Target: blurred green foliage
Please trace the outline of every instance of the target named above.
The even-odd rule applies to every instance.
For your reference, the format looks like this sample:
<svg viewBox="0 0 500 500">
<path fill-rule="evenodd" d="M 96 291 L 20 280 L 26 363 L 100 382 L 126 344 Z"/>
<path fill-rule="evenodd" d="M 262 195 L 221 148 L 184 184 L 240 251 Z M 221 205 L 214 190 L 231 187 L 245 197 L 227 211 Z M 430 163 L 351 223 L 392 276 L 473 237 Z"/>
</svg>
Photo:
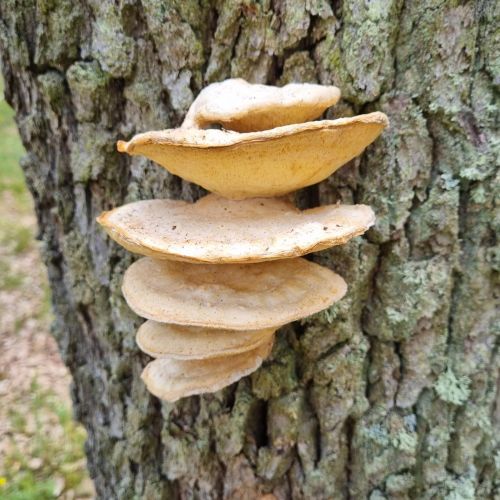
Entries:
<svg viewBox="0 0 500 500">
<path fill-rule="evenodd" d="M 84 454 L 85 430 L 73 420 L 70 407 L 54 393 L 41 387 L 33 380 L 27 393 L 20 394 L 0 414 L 0 418 L 8 419 L 9 437 L 3 436 L 3 444 L 9 443 L 0 453 L 0 500 L 40 500 L 60 498 L 84 499 L 93 497 L 93 489 L 87 473 Z M 34 242 L 33 207 L 19 162 L 24 152 L 14 120 L 14 113 L 3 97 L 3 82 L 0 77 L 0 213 L 0 291 L 24 297 L 28 294 L 38 293 L 44 296 L 34 302 L 34 308 L 26 318 L 21 313 L 7 335 L 18 335 L 27 321 L 36 321 L 35 329 L 42 329 L 48 333 L 50 317 L 50 291 L 46 280 L 36 289 L 32 287 L 32 271 L 13 264 L 37 250 Z M 39 265 L 39 258 L 26 261 Z M 2 370 L 0 365 L 0 381 L 2 381 Z"/>
<path fill-rule="evenodd" d="M 7 189 L 19 196 L 26 196 L 26 191 L 23 174 L 18 162 L 24 153 L 24 149 L 19 138 L 18 132 L 14 122 L 14 112 L 6 102 L 3 96 L 3 82 L 0 78 L 0 192 Z"/>
<path fill-rule="evenodd" d="M 4 459 L 6 466 L 3 484 L 0 488 L 0 499 L 17 500 L 41 500 L 57 498 L 57 487 L 66 490 L 76 490 L 87 476 L 83 455 L 83 447 L 85 439 L 85 431 L 73 421 L 70 410 L 50 391 L 44 390 L 34 381 L 31 385 L 28 407 L 14 408 L 9 412 L 9 418 L 16 434 L 29 437 L 29 452 L 27 456 L 25 445 L 17 447 L 15 443 Z M 50 425 L 52 432 L 46 432 Z"/>
</svg>

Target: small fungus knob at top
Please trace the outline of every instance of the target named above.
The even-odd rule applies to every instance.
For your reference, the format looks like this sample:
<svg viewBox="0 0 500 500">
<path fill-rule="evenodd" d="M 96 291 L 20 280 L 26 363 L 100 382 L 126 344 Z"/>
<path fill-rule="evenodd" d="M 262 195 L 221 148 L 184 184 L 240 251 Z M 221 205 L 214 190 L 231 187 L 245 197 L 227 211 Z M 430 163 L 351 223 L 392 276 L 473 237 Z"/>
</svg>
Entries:
<svg viewBox="0 0 500 500">
<path fill-rule="evenodd" d="M 280 87 L 257 84 L 251 84 L 242 79 L 230 79 L 225 81 L 211 84 L 203 89 L 192 104 L 183 123 L 181 128 L 208 128 L 212 125 L 217 124 L 228 130 L 240 132 L 249 132 L 260 131 L 290 124 L 306 122 L 317 118 L 329 107 L 336 103 L 340 97 L 340 91 L 337 87 L 303 83 L 293 83 Z"/>
</svg>

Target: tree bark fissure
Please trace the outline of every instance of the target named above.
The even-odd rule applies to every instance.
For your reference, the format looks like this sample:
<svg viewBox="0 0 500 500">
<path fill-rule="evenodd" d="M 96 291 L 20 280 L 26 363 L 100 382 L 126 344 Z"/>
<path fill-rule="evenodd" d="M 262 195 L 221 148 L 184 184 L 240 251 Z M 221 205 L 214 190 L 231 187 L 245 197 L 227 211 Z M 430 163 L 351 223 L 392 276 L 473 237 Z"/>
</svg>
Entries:
<svg viewBox="0 0 500 500">
<path fill-rule="evenodd" d="M 87 455 L 99 498 L 197 498 L 254 499 L 271 492 L 279 499 L 473 499 L 500 498 L 499 389 L 498 251 L 498 110 L 500 6 L 486 0 L 365 1 L 285 0 L 268 1 L 150 0 L 3 0 L 0 4 L 0 47 L 7 99 L 16 111 L 17 123 L 28 154 L 21 162 L 35 202 L 43 254 L 51 283 L 55 316 L 54 332 L 64 360 L 72 372 L 75 414 L 88 430 Z M 339 85 L 344 97 L 326 116 L 344 116 L 380 109 L 390 116 L 391 128 L 360 157 L 326 180 L 295 195 L 300 208 L 335 202 L 372 204 L 378 223 L 365 237 L 314 255 L 314 260 L 339 272 L 349 284 L 349 294 L 333 308 L 282 329 L 270 359 L 255 374 L 216 394 L 184 399 L 175 404 L 162 403 L 148 394 L 139 376 L 148 358 L 135 346 L 134 333 L 141 321 L 127 308 L 120 290 L 122 274 L 135 258 L 106 238 L 94 219 L 102 210 L 138 199 L 161 197 L 197 200 L 205 191 L 175 177 L 141 157 L 128 158 L 115 152 L 115 141 L 141 131 L 178 126 L 195 95 L 205 84 L 231 77 L 280 85 L 295 81 Z"/>
</svg>

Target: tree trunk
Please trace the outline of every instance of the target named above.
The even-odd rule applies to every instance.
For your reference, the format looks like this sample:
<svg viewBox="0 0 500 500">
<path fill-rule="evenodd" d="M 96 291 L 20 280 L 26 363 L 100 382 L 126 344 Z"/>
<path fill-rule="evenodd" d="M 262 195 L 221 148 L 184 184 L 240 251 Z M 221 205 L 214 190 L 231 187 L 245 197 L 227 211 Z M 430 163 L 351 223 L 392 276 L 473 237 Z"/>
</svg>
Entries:
<svg viewBox="0 0 500 500">
<path fill-rule="evenodd" d="M 498 192 L 498 137 L 494 135 L 498 117 L 494 103 L 499 81 L 499 3 L 491 0 L 333 0 L 235 0 L 2 0 L 0 4 L 0 44 L 7 99 L 14 108 L 27 155 L 21 163 L 35 201 L 44 258 L 52 287 L 55 316 L 54 335 L 74 379 L 73 394 L 76 417 L 88 430 L 87 454 L 90 471 L 101 499 L 255 499 L 272 492 L 277 499 L 500 499 L 498 318 L 495 313 L 500 255 L 494 236 L 500 219 L 494 203 Z M 374 230 L 344 246 L 316 254 L 313 259 L 341 273 L 349 285 L 348 295 L 332 309 L 281 329 L 271 358 L 255 374 L 220 392 L 166 404 L 149 395 L 139 377 L 148 358 L 135 346 L 134 333 L 141 321 L 129 310 L 119 290 L 123 273 L 134 257 L 108 239 L 94 220 L 101 211 L 138 199 L 158 197 L 197 199 L 204 191 L 181 180 L 141 157 L 127 157 L 115 152 L 115 141 L 138 132 L 177 126 L 197 93 L 207 83 L 237 76 L 252 81 L 281 85 L 291 81 L 336 84 L 344 97 L 328 116 L 345 116 L 379 109 L 390 115 L 391 127 L 362 156 L 319 185 L 304 190 L 296 196 L 301 207 L 338 201 L 371 204 L 378 217 Z"/>
</svg>

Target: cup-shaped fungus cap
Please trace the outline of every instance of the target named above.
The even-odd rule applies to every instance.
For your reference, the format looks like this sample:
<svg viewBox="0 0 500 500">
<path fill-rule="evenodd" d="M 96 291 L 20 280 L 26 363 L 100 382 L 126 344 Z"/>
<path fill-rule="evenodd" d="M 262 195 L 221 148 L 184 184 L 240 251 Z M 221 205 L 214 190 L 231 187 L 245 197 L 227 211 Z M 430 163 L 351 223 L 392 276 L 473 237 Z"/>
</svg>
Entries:
<svg viewBox="0 0 500 500">
<path fill-rule="evenodd" d="M 302 211 L 283 199 L 269 198 L 255 198 L 239 201 L 230 200 L 211 194 L 194 203 L 175 200 L 149 200 L 134 202 L 104 213 L 97 219 L 113 239 L 130 251 L 158 259 L 167 259 L 198 263 L 234 263 L 257 262 L 298 256 L 345 243 L 350 239 L 363 233 L 374 223 L 375 217 L 371 208 L 365 205 L 329 205 Z"/>
<path fill-rule="evenodd" d="M 156 162 L 174 174 L 227 198 L 240 199 L 251 197 L 264 197 L 279 196 L 316 183 L 326 178 L 341 166 L 361 153 L 382 131 L 388 124 L 387 116 L 379 111 L 369 114 L 346 118 L 288 125 L 258 132 L 240 133 L 217 130 L 177 129 L 148 132 L 136 135 L 129 142 L 117 141 L 118 150 L 133 155 L 143 155 Z"/>
<path fill-rule="evenodd" d="M 136 342 L 141 350 L 152 357 L 159 358 L 165 357 L 184 360 L 191 359 L 204 359 L 229 356 L 256 349 L 263 344 L 268 344 L 274 333 L 276 328 L 258 330 L 240 331 L 216 329 L 160 323 L 148 319 L 139 329 L 136 336 Z"/>
<path fill-rule="evenodd" d="M 226 129 L 241 132 L 260 131 L 294 123 L 301 123 L 318 118 L 326 109 L 337 102 L 341 96 L 338 87 L 304 83 L 293 83 L 280 87 L 270 86 L 259 84 L 251 84 L 242 79 L 230 79 L 222 82 L 211 84 L 203 89 L 192 104 L 181 128 L 206 128 L 211 125 L 216 124 L 222 125 Z"/>
<path fill-rule="evenodd" d="M 161 399 L 172 402 L 184 397 L 197 394 L 215 392 L 235 382 L 259 368 L 265 358 L 269 355 L 272 348 L 273 340 L 269 341 L 250 351 L 221 358 L 213 358 L 201 360 L 179 360 L 168 358 L 160 358 L 153 361 L 146 366 L 141 376 L 149 391 L 154 395 Z"/>
<path fill-rule="evenodd" d="M 241 330 L 256 330 L 278 326 L 310 315 L 328 307 L 343 297 L 347 289 L 345 281 L 338 275 L 329 269 L 301 258 L 289 259 L 252 264 L 234 264 L 212 265 L 156 260 L 146 257 L 135 262 L 127 270 L 124 277 L 122 290 L 127 303 L 139 316 L 159 322 L 214 328 Z"/>
</svg>

